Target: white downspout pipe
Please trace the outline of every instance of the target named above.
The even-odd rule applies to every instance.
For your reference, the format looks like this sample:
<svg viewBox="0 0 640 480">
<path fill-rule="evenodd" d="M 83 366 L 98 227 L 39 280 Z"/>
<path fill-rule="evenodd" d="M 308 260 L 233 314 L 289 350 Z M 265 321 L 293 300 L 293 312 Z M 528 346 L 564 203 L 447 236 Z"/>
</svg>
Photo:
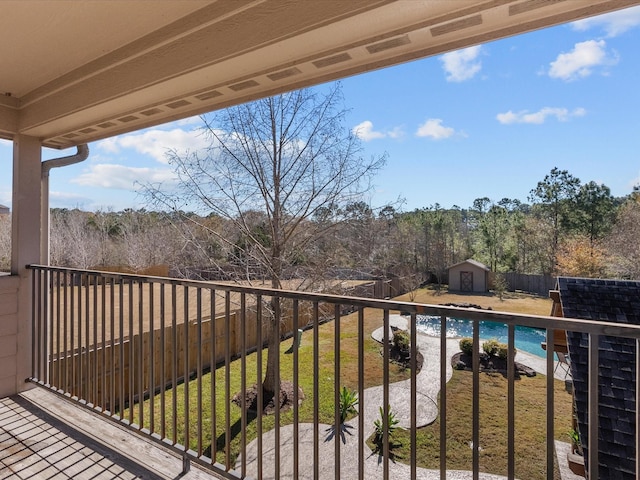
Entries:
<svg viewBox="0 0 640 480">
<path fill-rule="evenodd" d="M 42 162 L 41 167 L 41 242 L 40 253 L 41 259 L 46 265 L 50 265 L 50 220 L 49 197 L 49 174 L 51 169 L 70 165 L 81 162 L 87 159 L 89 154 L 89 147 L 85 144 L 77 145 L 77 154 L 52 159 Z"/>
</svg>

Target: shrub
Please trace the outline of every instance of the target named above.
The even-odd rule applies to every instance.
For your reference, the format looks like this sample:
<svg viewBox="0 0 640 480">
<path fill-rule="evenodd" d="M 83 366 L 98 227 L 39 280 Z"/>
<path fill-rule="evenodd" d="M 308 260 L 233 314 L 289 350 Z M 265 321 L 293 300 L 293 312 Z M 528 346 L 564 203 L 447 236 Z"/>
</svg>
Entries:
<svg viewBox="0 0 640 480">
<path fill-rule="evenodd" d="M 410 336 L 408 332 L 404 330 L 396 330 L 393 335 L 393 344 L 399 351 L 408 355 L 410 351 Z"/>
<path fill-rule="evenodd" d="M 356 391 L 352 391 L 343 386 L 340 392 L 340 413 L 341 425 L 345 421 L 348 415 L 357 413 L 356 406 L 359 403 L 358 398 Z"/>
<path fill-rule="evenodd" d="M 483 350 L 487 355 L 492 356 L 496 355 L 498 352 L 500 343 L 495 339 L 491 339 L 486 341 L 483 343 Z"/>
<path fill-rule="evenodd" d="M 508 356 L 508 345 L 505 343 L 499 343 L 498 346 L 497 356 L 501 359 L 506 360 Z M 517 350 L 517 349 L 514 348 L 514 355 L 516 354 Z"/>
<path fill-rule="evenodd" d="M 466 337 L 462 338 L 459 342 L 459 347 L 462 352 L 466 355 L 472 356 L 473 352 L 473 342 L 472 338 Z"/>
</svg>

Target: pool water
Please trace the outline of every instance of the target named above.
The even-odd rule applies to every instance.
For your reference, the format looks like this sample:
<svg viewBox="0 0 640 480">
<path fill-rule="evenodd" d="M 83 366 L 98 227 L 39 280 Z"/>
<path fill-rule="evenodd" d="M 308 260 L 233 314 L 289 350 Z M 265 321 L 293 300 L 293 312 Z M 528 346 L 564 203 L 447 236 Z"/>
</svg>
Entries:
<svg viewBox="0 0 640 480">
<path fill-rule="evenodd" d="M 515 329 L 515 348 L 541 357 L 545 357 L 545 351 L 541 348 L 541 342 L 546 342 L 546 333 L 544 329 L 516 326 Z M 484 340 L 489 339 L 496 339 L 502 343 L 507 343 L 508 329 L 506 324 L 487 321 L 480 321 L 480 338 Z M 472 337 L 473 333 L 473 322 L 466 320 L 447 317 L 446 338 L 453 338 Z M 441 325 L 441 321 L 439 316 L 418 315 L 416 323 L 417 331 L 432 336 L 440 337 Z"/>
</svg>

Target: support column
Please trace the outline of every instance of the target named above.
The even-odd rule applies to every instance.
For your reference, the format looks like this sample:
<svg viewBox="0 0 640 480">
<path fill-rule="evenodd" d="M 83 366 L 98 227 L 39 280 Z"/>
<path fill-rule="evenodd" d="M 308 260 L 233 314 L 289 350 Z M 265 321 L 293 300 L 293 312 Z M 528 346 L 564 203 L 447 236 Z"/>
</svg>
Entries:
<svg viewBox="0 0 640 480">
<path fill-rule="evenodd" d="M 21 135 L 14 137 L 13 174 L 12 229 L 12 257 L 11 272 L 18 277 L 19 284 L 18 289 L 16 376 L 16 393 L 26 389 L 25 379 L 31 375 L 32 342 L 31 327 L 31 289 L 30 272 L 25 267 L 30 264 L 42 263 L 41 252 L 41 216 L 41 142 L 37 138 Z"/>
</svg>

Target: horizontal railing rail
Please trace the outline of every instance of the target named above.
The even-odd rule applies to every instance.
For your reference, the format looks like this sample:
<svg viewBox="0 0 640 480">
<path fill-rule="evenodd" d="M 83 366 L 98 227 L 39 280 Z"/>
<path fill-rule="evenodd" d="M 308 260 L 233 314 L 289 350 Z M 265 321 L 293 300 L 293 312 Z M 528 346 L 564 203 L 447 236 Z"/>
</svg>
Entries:
<svg viewBox="0 0 640 480">
<path fill-rule="evenodd" d="M 529 315 L 257 287 L 33 265 L 32 269 L 32 375 L 29 379 L 130 428 L 229 478 L 319 478 L 328 474 L 335 478 L 390 478 L 397 462 L 390 442 L 395 413 L 408 430 L 409 454 L 403 461 L 411 478 L 418 477 L 418 418 L 427 403 L 437 406 L 439 473 L 444 479 L 448 468 L 448 425 L 452 409 L 446 381 L 452 376 L 451 342 L 442 333 L 429 356 L 437 365 L 438 396 L 424 400 L 418 380 L 419 337 L 416 324 L 419 315 L 438 316 L 442 332 L 446 331 L 446 318 L 468 319 L 473 324 L 472 374 L 469 478 L 480 478 L 483 457 L 481 416 L 480 321 L 505 323 L 508 333 L 507 372 L 507 409 L 505 465 L 502 476 L 517 478 L 515 326 L 545 329 L 547 338 L 553 338 L 554 329 L 585 333 L 589 341 L 588 387 L 589 391 L 587 470 L 598 478 L 598 347 L 599 338 L 608 336 L 632 339 L 638 353 L 640 326 L 575 319 Z M 555 361 L 553 341 L 546 347 L 546 419 L 545 432 L 546 464 L 543 478 L 553 478 L 555 468 Z M 394 323 L 401 313 L 406 320 L 410 341 L 405 370 L 392 366 Z M 274 399 L 260 385 L 268 374 L 273 384 L 285 386 L 286 397 Z M 378 412 L 378 450 L 371 464 L 371 443 L 376 438 L 369 411 Z M 357 396 L 357 420 L 342 395 L 351 391 Z M 405 381 L 401 397 L 393 381 Z M 379 345 L 370 338 L 373 330 L 378 331 Z M 258 414 L 272 405 L 269 415 Z M 636 386 L 640 369 L 635 368 Z"/>
</svg>

